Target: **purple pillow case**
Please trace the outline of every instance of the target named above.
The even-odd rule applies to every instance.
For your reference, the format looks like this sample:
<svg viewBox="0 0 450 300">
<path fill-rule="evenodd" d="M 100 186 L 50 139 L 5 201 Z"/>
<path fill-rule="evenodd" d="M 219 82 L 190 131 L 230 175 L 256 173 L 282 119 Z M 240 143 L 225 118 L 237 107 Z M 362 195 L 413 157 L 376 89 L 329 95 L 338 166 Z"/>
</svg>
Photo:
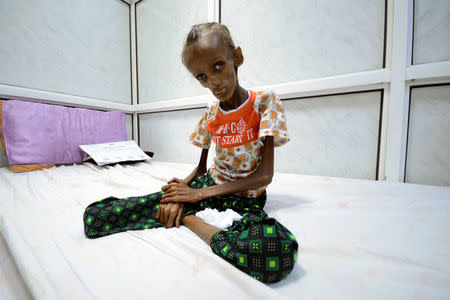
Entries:
<svg viewBox="0 0 450 300">
<path fill-rule="evenodd" d="M 105 112 L 81 108 L 74 108 L 15 100 L 6 100 L 0 105 L 3 123 L 0 127 L 2 135 L 2 141 L 7 158 L 11 166 L 18 165 L 43 164 L 62 164 L 81 163 L 86 155 L 79 147 L 79 145 L 123 141 L 127 140 L 125 113 L 117 111 Z"/>
</svg>

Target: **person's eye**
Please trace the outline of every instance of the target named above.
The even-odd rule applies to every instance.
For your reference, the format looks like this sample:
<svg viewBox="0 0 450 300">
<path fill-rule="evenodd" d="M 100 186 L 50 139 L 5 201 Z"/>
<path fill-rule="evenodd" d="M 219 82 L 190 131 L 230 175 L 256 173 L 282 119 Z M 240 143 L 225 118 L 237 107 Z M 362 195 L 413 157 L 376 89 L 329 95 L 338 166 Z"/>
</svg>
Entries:
<svg viewBox="0 0 450 300">
<path fill-rule="evenodd" d="M 222 62 L 218 62 L 214 65 L 214 69 L 217 71 L 221 69 L 224 65 L 224 63 Z"/>
<path fill-rule="evenodd" d="M 197 81 L 198 80 L 201 81 L 205 79 L 206 79 L 206 75 L 203 73 L 199 74 L 196 76 Z"/>
</svg>

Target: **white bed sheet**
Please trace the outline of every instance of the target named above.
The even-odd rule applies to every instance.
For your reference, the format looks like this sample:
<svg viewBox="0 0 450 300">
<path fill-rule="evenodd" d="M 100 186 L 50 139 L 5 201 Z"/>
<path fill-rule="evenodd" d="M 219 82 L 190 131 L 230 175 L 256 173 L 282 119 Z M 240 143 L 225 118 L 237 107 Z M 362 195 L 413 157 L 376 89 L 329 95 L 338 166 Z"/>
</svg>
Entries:
<svg viewBox="0 0 450 300">
<path fill-rule="evenodd" d="M 0 299 L 5 300 L 21 300 L 32 299 L 32 297 L 19 272 L 19 271 L 6 243 L 0 233 Z"/>
<path fill-rule="evenodd" d="M 158 191 L 165 181 L 175 176 L 184 177 L 193 169 L 192 165 L 151 161 L 147 163 L 101 167 L 90 164 L 57 167 L 32 173 L 14 174 L 7 168 L 0 168 L 0 215 L 2 222 L 1 230 L 26 284 L 35 299 L 178 299 L 185 296 L 200 299 L 259 298 L 272 299 L 448 299 L 450 295 L 450 189 L 446 187 L 381 182 L 277 173 L 268 189 L 266 211 L 292 231 L 299 242 L 299 257 L 293 272 L 286 280 L 270 285 L 264 285 L 230 265 L 211 252 L 210 247 L 185 227 L 166 229 L 162 228 L 138 231 L 130 231 L 92 240 L 84 237 L 82 217 L 85 207 L 95 201 L 111 195 L 118 197 L 136 196 Z"/>
</svg>

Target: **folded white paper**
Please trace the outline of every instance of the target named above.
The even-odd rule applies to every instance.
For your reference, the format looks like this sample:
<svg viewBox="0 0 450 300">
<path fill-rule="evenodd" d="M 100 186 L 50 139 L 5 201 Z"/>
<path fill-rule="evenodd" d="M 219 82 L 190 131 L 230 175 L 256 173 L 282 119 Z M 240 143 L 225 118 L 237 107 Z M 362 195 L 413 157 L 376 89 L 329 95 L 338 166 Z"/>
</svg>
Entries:
<svg viewBox="0 0 450 300">
<path fill-rule="evenodd" d="M 152 159 L 144 153 L 134 141 L 123 141 L 121 142 L 115 142 L 98 144 L 82 145 L 78 146 L 85 152 L 99 165 L 111 164 L 120 162 L 129 161 L 139 161 Z"/>
</svg>

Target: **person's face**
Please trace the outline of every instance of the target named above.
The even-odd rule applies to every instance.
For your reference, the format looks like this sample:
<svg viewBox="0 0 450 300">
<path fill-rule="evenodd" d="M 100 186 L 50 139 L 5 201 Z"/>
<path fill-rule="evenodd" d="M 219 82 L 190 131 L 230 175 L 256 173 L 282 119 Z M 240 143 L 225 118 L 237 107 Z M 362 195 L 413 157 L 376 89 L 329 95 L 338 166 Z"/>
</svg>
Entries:
<svg viewBox="0 0 450 300">
<path fill-rule="evenodd" d="M 225 45 L 221 37 L 215 34 L 211 34 L 201 41 L 197 42 L 186 50 L 184 54 L 184 63 L 187 68 L 198 81 L 212 92 L 215 97 L 221 101 L 227 101 L 231 98 L 238 84 L 235 68 L 241 64 L 236 57 L 235 52 Z M 242 56 L 239 48 L 239 54 Z"/>
</svg>

